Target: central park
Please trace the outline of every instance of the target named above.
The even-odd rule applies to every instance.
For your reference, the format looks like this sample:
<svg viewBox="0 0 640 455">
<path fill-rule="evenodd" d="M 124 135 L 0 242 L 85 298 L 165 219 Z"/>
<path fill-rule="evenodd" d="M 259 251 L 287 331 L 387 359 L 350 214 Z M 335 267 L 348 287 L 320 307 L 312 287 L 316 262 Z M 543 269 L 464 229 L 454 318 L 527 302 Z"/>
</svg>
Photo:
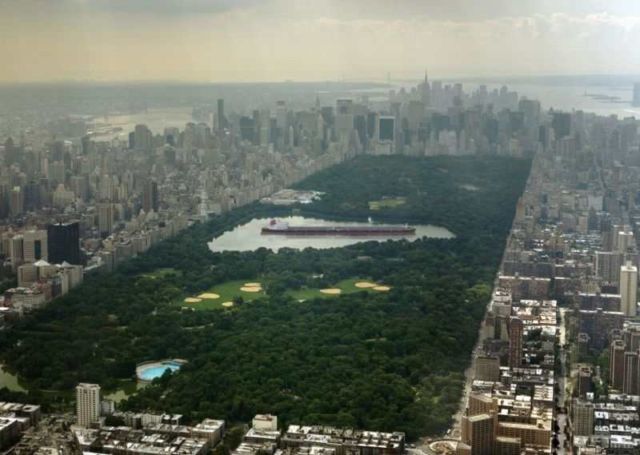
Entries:
<svg viewBox="0 0 640 455">
<path fill-rule="evenodd" d="M 18 377 L 28 399 L 38 398 L 52 407 L 71 406 L 71 392 L 78 382 L 98 382 L 106 392 L 118 390 L 135 380 L 136 364 L 161 359 L 186 359 L 179 371 L 161 376 L 117 404 L 126 410 L 159 410 L 182 414 L 189 420 L 213 417 L 246 423 L 257 413 L 277 414 L 284 424 L 295 422 L 406 432 L 410 439 L 444 431 L 458 407 L 467 368 L 516 207 L 529 173 L 530 161 L 504 157 L 444 157 L 362 156 L 314 174 L 294 187 L 325 193 L 314 203 L 286 207 L 252 203 L 198 224 L 122 264 L 111 274 L 87 276 L 83 285 L 20 321 L 0 337 L 0 361 Z M 369 217 L 388 224 L 435 225 L 454 233 L 451 238 L 421 238 L 358 242 L 344 247 L 212 252 L 206 244 L 238 226 L 257 218 L 284 217 L 293 215 L 345 222 L 366 222 Z M 2 388 L 1 395 L 22 395 Z"/>
</svg>

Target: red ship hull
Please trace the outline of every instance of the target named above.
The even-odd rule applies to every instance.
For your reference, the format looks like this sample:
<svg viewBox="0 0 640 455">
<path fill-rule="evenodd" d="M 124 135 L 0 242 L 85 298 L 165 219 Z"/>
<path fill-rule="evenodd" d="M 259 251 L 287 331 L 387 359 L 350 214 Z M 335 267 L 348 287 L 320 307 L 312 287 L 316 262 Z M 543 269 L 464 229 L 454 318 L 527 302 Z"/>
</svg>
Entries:
<svg viewBox="0 0 640 455">
<path fill-rule="evenodd" d="M 262 234 L 275 235 L 308 236 L 395 236 L 411 235 L 415 234 L 415 228 L 411 227 L 399 227 L 387 226 L 358 227 L 318 226 L 299 226 L 295 227 L 278 228 L 264 227 L 261 230 Z"/>
</svg>

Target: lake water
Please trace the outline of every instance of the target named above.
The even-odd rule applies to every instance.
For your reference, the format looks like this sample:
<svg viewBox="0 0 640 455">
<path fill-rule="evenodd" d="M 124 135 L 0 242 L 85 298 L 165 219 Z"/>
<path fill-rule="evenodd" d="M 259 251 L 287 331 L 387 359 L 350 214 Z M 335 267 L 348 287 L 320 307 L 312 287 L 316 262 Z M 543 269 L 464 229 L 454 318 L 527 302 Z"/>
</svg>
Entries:
<svg viewBox="0 0 640 455">
<path fill-rule="evenodd" d="M 325 249 L 345 246 L 368 241 L 380 241 L 405 239 L 411 241 L 425 237 L 429 238 L 448 239 L 455 238 L 454 234 L 445 228 L 431 225 L 411 225 L 417 229 L 415 235 L 385 236 L 359 236 L 355 237 L 335 236 L 311 236 L 307 237 L 279 235 L 261 235 L 261 229 L 271 221 L 266 218 L 259 218 L 239 226 L 212 240 L 208 245 L 211 251 L 215 252 L 230 251 L 253 251 L 262 247 L 269 249 L 276 252 L 281 248 L 303 249 L 309 247 L 320 249 Z M 286 222 L 292 225 L 367 225 L 367 223 L 345 222 L 337 222 L 297 216 L 278 218 L 279 221 Z"/>
<path fill-rule="evenodd" d="M 144 381 L 151 381 L 162 376 L 166 371 L 174 372 L 179 370 L 183 364 L 177 362 L 171 361 L 164 361 L 142 366 L 137 368 L 137 372 L 138 378 Z"/>
</svg>

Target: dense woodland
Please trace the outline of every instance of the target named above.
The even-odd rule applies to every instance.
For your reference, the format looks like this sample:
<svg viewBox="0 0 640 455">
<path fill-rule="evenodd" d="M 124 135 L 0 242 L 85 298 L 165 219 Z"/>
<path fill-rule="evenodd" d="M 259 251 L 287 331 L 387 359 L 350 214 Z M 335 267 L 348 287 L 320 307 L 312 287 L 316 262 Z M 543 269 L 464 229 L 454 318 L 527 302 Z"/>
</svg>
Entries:
<svg viewBox="0 0 640 455">
<path fill-rule="evenodd" d="M 404 430 L 410 438 L 443 431 L 457 408 L 463 379 L 518 198 L 524 187 L 530 162 L 508 158 L 441 157 L 424 158 L 364 156 L 320 172 L 297 186 L 327 192 L 320 202 L 293 208 L 297 213 L 363 222 L 370 216 L 379 221 L 439 225 L 457 234 L 452 240 L 366 242 L 344 248 L 269 251 L 211 253 L 205 245 L 211 238 L 256 216 L 291 214 L 292 208 L 274 208 L 255 203 L 193 227 L 127 263 L 110 275 L 88 277 L 80 288 L 21 321 L 14 329 L 0 335 L 1 359 L 16 372 L 37 397 L 42 390 L 70 390 L 80 381 L 98 382 L 108 390 L 133 377 L 136 363 L 150 359 L 183 358 L 189 361 L 178 374 L 167 374 L 121 404 L 126 409 L 160 409 L 183 414 L 193 420 L 208 416 L 242 422 L 263 411 L 277 414 L 283 422 L 321 423 L 381 430 Z M 251 303 L 241 303 L 230 310 L 184 311 L 176 301 L 225 281 L 242 279 L 266 282 L 268 297 Z M 285 290 L 305 286 L 326 286 L 348 277 L 361 277 L 390 284 L 392 291 L 386 294 L 358 293 L 298 303 L 285 295 Z M 388 196 L 406 196 L 406 204 L 370 212 L 368 202 Z M 156 278 L 143 275 L 165 266 L 176 270 Z"/>
</svg>

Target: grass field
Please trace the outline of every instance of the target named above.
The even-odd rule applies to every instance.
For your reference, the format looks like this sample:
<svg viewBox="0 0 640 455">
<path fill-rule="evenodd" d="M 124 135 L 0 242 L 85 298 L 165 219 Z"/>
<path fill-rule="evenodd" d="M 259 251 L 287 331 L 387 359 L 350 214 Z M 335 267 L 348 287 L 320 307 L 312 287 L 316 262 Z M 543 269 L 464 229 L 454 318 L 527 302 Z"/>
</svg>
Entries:
<svg viewBox="0 0 640 455">
<path fill-rule="evenodd" d="M 266 295 L 264 288 L 259 292 L 248 292 L 241 289 L 246 283 L 255 282 L 260 282 L 260 280 L 241 280 L 237 281 L 231 281 L 215 286 L 204 292 L 220 295 L 217 299 L 203 299 L 199 302 L 193 303 L 186 303 L 183 298 L 177 302 L 184 308 L 192 308 L 196 310 L 215 310 L 224 309 L 223 303 L 232 301 L 238 297 L 242 297 L 245 302 L 250 302 Z M 379 292 L 372 288 L 360 288 L 356 287 L 356 283 L 364 281 L 369 282 L 367 279 L 355 278 L 342 280 L 329 288 L 340 289 L 341 293 L 333 294 L 322 293 L 320 288 L 306 288 L 288 291 L 286 294 L 297 300 L 303 301 L 321 298 L 337 297 L 341 295 L 353 293 L 361 291 L 366 292 Z M 197 298 L 201 293 L 186 297 Z M 262 286 L 266 286 L 264 282 L 261 282 Z"/>
<path fill-rule="evenodd" d="M 137 382 L 136 380 L 121 380 L 118 389 L 113 391 L 109 391 L 104 395 L 106 399 L 112 400 L 118 403 L 127 398 L 138 391 L 139 389 L 144 388 L 147 384 Z"/>
<path fill-rule="evenodd" d="M 397 197 L 395 198 L 385 198 L 375 201 L 369 201 L 369 210 L 377 210 L 393 208 L 403 205 L 407 202 L 405 197 Z"/>
<path fill-rule="evenodd" d="M 203 299 L 197 303 L 186 303 L 182 300 L 179 301 L 180 305 L 184 307 L 193 308 L 197 310 L 206 310 L 223 309 L 223 302 L 233 301 L 236 297 L 242 297 L 245 302 L 252 301 L 265 296 L 264 290 L 257 292 L 245 292 L 240 289 L 245 283 L 256 282 L 260 280 L 240 280 L 228 282 L 215 286 L 204 292 L 218 294 L 220 297 L 216 299 Z M 197 294 L 189 297 L 196 297 L 201 294 Z"/>
<path fill-rule="evenodd" d="M 327 294 L 320 292 L 320 289 L 316 288 L 307 288 L 296 290 L 290 290 L 287 294 L 297 300 L 309 300 L 319 298 L 337 297 L 341 295 L 363 291 L 366 292 L 379 292 L 369 288 L 359 288 L 354 285 L 358 282 L 365 281 L 370 281 L 370 280 L 358 278 L 351 278 L 340 281 L 330 288 L 336 288 L 342 291 L 340 294 Z"/>
</svg>

